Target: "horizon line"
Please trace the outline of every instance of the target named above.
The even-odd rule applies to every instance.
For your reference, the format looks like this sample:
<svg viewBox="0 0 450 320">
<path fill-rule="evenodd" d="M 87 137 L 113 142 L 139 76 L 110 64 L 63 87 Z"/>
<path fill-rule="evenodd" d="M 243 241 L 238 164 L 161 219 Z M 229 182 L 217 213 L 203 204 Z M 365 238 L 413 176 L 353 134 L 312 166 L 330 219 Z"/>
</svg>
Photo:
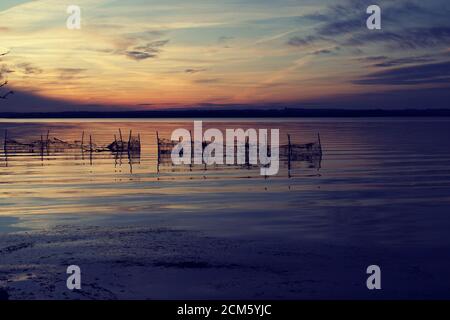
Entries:
<svg viewBox="0 0 450 320">
<path fill-rule="evenodd" d="M 413 108 L 399 109 L 392 110 L 379 108 L 375 109 L 333 109 L 327 108 L 315 109 L 293 108 L 286 108 L 282 109 L 267 109 L 261 110 L 249 109 L 235 110 L 217 109 L 213 110 L 209 109 L 182 109 L 172 110 L 168 109 L 164 110 L 141 110 L 119 111 L 76 111 L 32 112 L 0 112 L 0 119 L 11 119 L 68 118 L 165 118 L 169 117 L 190 118 L 198 117 L 209 118 L 234 118 L 238 117 L 247 118 L 291 118 L 314 117 L 320 118 L 331 117 L 436 117 L 450 117 L 450 108 L 432 109 L 417 109 Z"/>
</svg>

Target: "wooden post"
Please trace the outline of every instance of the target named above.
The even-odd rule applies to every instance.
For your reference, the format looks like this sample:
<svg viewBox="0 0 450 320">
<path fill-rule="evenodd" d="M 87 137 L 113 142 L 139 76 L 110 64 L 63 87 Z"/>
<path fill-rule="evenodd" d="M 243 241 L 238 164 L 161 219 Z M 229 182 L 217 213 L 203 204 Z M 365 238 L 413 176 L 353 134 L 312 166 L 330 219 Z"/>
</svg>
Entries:
<svg viewBox="0 0 450 320">
<path fill-rule="evenodd" d="M 194 162 L 194 142 L 191 130 L 188 132 L 190 133 L 191 145 L 191 158 L 190 169 L 192 172 L 192 166 Z"/>
<path fill-rule="evenodd" d="M 48 152 L 49 140 L 49 134 L 50 130 L 47 130 L 46 143 L 46 147 Z"/>
<path fill-rule="evenodd" d="M 159 173 L 160 156 L 159 138 L 159 136 L 158 131 L 156 131 L 157 148 L 157 172 Z"/>
<path fill-rule="evenodd" d="M 7 145 L 7 129 L 5 129 L 4 138 L 4 149 L 6 155 Z"/>
<path fill-rule="evenodd" d="M 291 153 L 291 143 L 290 134 L 287 134 L 288 142 L 288 155 L 290 159 Z"/>
<path fill-rule="evenodd" d="M 93 161 L 92 155 L 93 151 L 92 144 L 92 137 L 90 133 L 90 150 L 89 155 L 90 159 L 90 163 L 91 167 L 93 163 L 92 159 Z"/>
<path fill-rule="evenodd" d="M 130 151 L 131 147 L 132 132 L 132 131 L 131 129 L 129 133 L 128 146 L 128 151 Z"/>
<path fill-rule="evenodd" d="M 85 132 L 83 130 L 82 134 L 81 143 L 81 149 L 83 152 L 84 138 Z"/>
<path fill-rule="evenodd" d="M 40 138 L 41 137 L 40 145 L 41 149 L 41 161 L 43 162 L 44 158 L 43 159 L 44 151 L 43 153 L 44 149 L 43 135 L 41 134 Z M 43 163 L 42 164 L 43 167 Z"/>
<path fill-rule="evenodd" d="M 157 130 L 156 132 L 157 148 L 158 163 L 159 163 L 160 153 L 160 148 L 159 135 Z"/>
<path fill-rule="evenodd" d="M 292 155 L 291 146 L 291 141 L 290 134 L 287 134 L 288 140 L 288 175 L 290 179 L 291 162 L 291 153 Z"/>
<path fill-rule="evenodd" d="M 119 131 L 120 145 L 120 149 L 122 152 L 123 148 L 123 140 L 121 130 L 119 127 Z"/>
<path fill-rule="evenodd" d="M 322 155 L 322 150 L 321 141 L 320 134 L 318 131 L 318 141 L 319 145 L 320 155 Z"/>
<path fill-rule="evenodd" d="M 4 151 L 6 166 L 8 166 L 8 162 L 7 147 L 7 129 L 5 129 L 4 140 Z"/>
<path fill-rule="evenodd" d="M 245 163 L 249 168 L 250 166 L 250 151 L 249 136 L 245 137 Z"/>
<path fill-rule="evenodd" d="M 140 158 L 141 154 L 141 144 L 140 133 L 138 133 L 138 138 L 137 136 L 138 140 L 138 163 L 140 166 L 141 160 Z"/>
<path fill-rule="evenodd" d="M 7 146 L 7 131 L 5 128 L 4 144 L 4 151 L 5 159 L 6 167 L 8 167 L 8 161 Z"/>
</svg>

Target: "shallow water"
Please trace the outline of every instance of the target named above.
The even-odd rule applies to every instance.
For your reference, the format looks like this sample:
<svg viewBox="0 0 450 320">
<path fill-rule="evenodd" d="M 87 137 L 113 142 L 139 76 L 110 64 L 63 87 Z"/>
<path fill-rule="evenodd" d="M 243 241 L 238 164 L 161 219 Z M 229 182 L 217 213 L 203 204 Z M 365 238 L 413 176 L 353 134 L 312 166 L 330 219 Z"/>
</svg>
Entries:
<svg viewBox="0 0 450 320">
<path fill-rule="evenodd" d="M 450 176 L 450 120 L 444 119 L 380 119 L 344 119 L 204 120 L 204 127 L 231 128 L 279 128 L 282 143 L 286 143 L 289 133 L 294 143 L 314 142 L 320 132 L 324 158 L 320 163 L 297 161 L 288 173 L 287 163 L 283 162 L 279 174 L 274 177 L 262 177 L 257 168 L 232 167 L 222 168 L 176 168 L 158 163 L 156 147 L 156 130 L 160 137 L 169 138 L 174 128 L 192 128 L 191 120 L 164 119 L 143 121 L 89 120 L 0 121 L 1 133 L 7 128 L 9 138 L 23 141 L 38 140 L 50 129 L 50 136 L 69 141 L 80 140 L 83 131 L 97 144 L 105 145 L 113 141 L 120 127 L 125 140 L 130 129 L 140 134 L 143 143 L 140 157 L 131 158 L 106 152 L 92 154 L 75 150 L 59 153 L 4 153 L 2 146 L 0 154 L 0 232 L 62 224 L 137 224 L 160 225 L 206 231 L 221 235 L 258 238 L 278 238 L 348 244 L 410 247 L 446 246 L 450 244 L 449 228 Z"/>
</svg>

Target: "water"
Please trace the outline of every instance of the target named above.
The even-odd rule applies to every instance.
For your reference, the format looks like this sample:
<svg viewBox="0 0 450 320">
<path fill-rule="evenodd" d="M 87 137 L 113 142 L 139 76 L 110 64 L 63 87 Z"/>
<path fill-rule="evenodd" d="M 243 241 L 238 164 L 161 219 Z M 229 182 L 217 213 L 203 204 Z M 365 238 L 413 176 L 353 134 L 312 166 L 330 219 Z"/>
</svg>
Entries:
<svg viewBox="0 0 450 320">
<path fill-rule="evenodd" d="M 174 119 L 121 121 L 111 120 L 31 120 L 27 121 L 5 120 L 0 123 L 1 132 L 7 129 L 10 138 L 18 140 L 38 140 L 50 129 L 50 136 L 69 141 L 81 140 L 81 133 L 91 134 L 94 142 L 103 145 L 112 142 L 120 127 L 125 140 L 130 129 L 141 135 L 142 149 L 140 157 L 131 160 L 126 156 L 118 157 L 112 153 L 83 153 L 78 150 L 56 154 L 26 153 L 0 153 L 0 232 L 5 232 L 63 224 L 104 224 L 121 225 L 138 224 L 161 225 L 205 231 L 224 236 L 248 238 L 276 238 L 369 246 L 428 247 L 449 245 L 450 161 L 450 119 L 396 119 L 381 118 L 377 119 L 344 119 L 204 120 L 204 127 L 231 128 L 279 128 L 282 143 L 286 143 L 288 133 L 295 143 L 313 142 L 320 132 L 324 158 L 319 162 L 297 161 L 288 173 L 287 163 L 283 161 L 279 174 L 274 177 L 260 177 L 258 168 L 175 168 L 158 164 L 156 148 L 156 130 L 160 137 L 169 138 L 175 128 L 192 128 L 192 121 Z"/>
</svg>

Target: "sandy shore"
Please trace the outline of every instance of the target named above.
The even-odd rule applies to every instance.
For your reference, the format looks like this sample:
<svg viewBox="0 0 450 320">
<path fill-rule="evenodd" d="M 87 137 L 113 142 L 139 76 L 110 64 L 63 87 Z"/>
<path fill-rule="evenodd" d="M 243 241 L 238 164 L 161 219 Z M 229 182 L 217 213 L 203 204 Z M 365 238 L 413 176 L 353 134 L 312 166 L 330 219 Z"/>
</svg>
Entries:
<svg viewBox="0 0 450 320">
<path fill-rule="evenodd" d="M 8 293 L 10 299 L 121 299 L 201 298 L 264 297 L 269 288 L 272 297 L 274 284 L 282 290 L 274 295 L 281 297 L 289 296 L 291 286 L 283 268 L 280 269 L 280 252 L 273 252 L 279 262 L 272 264 L 267 262 L 267 251 L 263 254 L 259 253 L 255 244 L 208 237 L 191 231 L 156 229 L 145 227 L 77 227 L 60 226 L 49 230 L 21 232 L 0 236 L 0 287 Z M 66 288 L 66 267 L 73 264 L 80 266 L 82 271 L 82 291 L 71 291 Z"/>
<path fill-rule="evenodd" d="M 59 226 L 46 230 L 0 234 L 0 298 L 21 299 L 239 299 L 378 298 L 424 298 L 445 293 L 448 287 L 437 274 L 431 271 L 437 264 L 442 271 L 448 270 L 449 262 L 428 260 L 430 268 L 420 262 L 425 256 L 415 254 L 399 256 L 395 251 L 382 249 L 369 251 L 357 247 L 345 248 L 329 245 L 251 241 L 213 237 L 192 231 L 145 227 L 79 227 Z M 376 259 L 390 275 L 383 277 L 383 292 L 369 292 L 365 287 L 365 268 Z M 73 264 L 80 266 L 82 271 L 82 290 L 69 291 L 66 287 L 66 267 Z M 427 285 L 433 287 L 433 292 L 426 292 Z"/>
</svg>

